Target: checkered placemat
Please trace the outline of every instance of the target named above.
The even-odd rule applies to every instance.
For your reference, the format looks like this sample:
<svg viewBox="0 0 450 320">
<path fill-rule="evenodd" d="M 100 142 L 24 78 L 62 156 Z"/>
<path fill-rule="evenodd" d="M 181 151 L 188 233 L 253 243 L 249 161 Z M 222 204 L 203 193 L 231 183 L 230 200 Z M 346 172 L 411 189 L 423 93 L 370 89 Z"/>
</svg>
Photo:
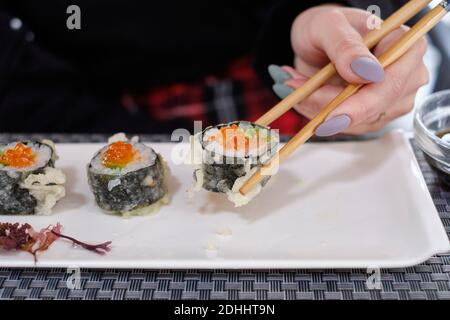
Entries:
<svg viewBox="0 0 450 320">
<path fill-rule="evenodd" d="M 321 299 L 389 300 L 424 299 L 450 299 L 450 255 L 439 255 L 422 264 L 407 268 L 381 270 L 379 288 L 377 283 L 367 280 L 372 276 L 365 270 L 214 270 L 207 271 L 199 270 L 89 270 L 81 269 L 80 280 L 76 285 L 77 289 L 69 289 L 74 275 L 63 269 L 20 269 L 0 268 L 0 299 Z M 412 142 L 418 160 L 433 199 L 446 230 L 450 236 L 450 189 L 446 189 L 440 184 L 436 175 L 425 160 L 422 154 Z M 106 135 L 45 135 L 58 142 L 105 142 Z M 0 141 L 17 140 L 29 137 L 29 135 L 0 135 Z M 167 141 L 167 136 L 144 136 L 143 141 Z"/>
</svg>

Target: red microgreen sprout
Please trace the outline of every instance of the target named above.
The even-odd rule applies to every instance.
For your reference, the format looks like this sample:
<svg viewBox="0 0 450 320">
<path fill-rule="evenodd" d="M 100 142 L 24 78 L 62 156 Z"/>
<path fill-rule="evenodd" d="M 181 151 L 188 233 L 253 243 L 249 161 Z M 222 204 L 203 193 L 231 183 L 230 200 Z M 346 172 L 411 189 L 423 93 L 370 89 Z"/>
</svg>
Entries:
<svg viewBox="0 0 450 320">
<path fill-rule="evenodd" d="M 59 238 L 64 238 L 71 241 L 85 249 L 96 253 L 102 255 L 111 250 L 109 246 L 112 242 L 110 241 L 95 245 L 88 244 L 71 237 L 61 234 L 62 225 L 58 223 L 54 226 L 49 226 L 43 229 L 38 232 L 33 229 L 32 226 L 26 223 L 22 224 L 16 223 L 0 223 L 0 248 L 8 251 L 17 250 L 26 251 L 33 255 L 36 263 L 36 256 L 38 252 L 47 250 L 53 242 Z"/>
<path fill-rule="evenodd" d="M 109 241 L 99 244 L 93 245 L 82 242 L 76 239 L 69 236 L 64 235 L 53 230 L 52 229 L 52 233 L 59 237 L 64 238 L 71 241 L 75 244 L 80 246 L 87 250 L 92 251 L 98 254 L 103 255 L 111 250 L 109 246 L 109 245 L 113 242 Z"/>
</svg>

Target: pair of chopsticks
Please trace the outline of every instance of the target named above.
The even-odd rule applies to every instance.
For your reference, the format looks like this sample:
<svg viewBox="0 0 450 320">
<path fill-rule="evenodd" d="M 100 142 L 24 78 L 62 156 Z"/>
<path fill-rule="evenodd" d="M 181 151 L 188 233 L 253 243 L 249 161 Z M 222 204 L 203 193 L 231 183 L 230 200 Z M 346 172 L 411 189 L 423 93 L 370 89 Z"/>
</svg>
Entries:
<svg viewBox="0 0 450 320">
<path fill-rule="evenodd" d="M 264 177 L 262 170 L 270 168 L 275 164 L 279 164 L 310 138 L 312 137 L 317 127 L 326 119 L 328 115 L 344 101 L 363 87 L 363 84 L 349 84 L 342 92 L 320 111 L 318 115 L 315 117 L 282 147 L 273 158 L 251 176 L 240 189 L 240 193 L 244 195 L 254 188 Z M 385 68 L 395 62 L 404 54 L 420 39 L 438 23 L 450 10 L 450 3 L 447 1 L 443 1 L 431 10 L 391 47 L 378 58 L 379 62 Z M 330 63 L 311 78 L 301 87 L 297 89 L 271 109 L 256 121 L 257 124 L 267 126 L 294 106 L 299 103 L 328 81 L 336 72 L 334 65 Z M 383 38 L 392 31 L 398 28 L 426 7 L 432 1 L 428 0 L 411 0 L 382 23 L 381 28 L 370 32 L 364 38 L 364 42 L 370 50 Z"/>
</svg>

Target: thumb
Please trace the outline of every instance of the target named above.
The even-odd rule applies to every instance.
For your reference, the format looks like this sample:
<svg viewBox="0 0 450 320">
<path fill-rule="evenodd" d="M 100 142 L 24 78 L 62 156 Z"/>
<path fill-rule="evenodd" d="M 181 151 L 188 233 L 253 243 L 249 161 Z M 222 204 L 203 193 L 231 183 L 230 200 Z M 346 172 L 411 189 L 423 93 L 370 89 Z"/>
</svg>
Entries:
<svg viewBox="0 0 450 320">
<path fill-rule="evenodd" d="M 340 76 L 349 83 L 356 83 L 379 82 L 383 80 L 384 76 L 384 70 L 378 60 L 365 45 L 361 36 L 355 28 L 350 23 L 341 11 L 334 9 L 322 13 L 324 16 L 317 25 L 316 37 L 312 36 L 311 42 L 316 45 L 324 51 L 335 66 Z"/>
</svg>

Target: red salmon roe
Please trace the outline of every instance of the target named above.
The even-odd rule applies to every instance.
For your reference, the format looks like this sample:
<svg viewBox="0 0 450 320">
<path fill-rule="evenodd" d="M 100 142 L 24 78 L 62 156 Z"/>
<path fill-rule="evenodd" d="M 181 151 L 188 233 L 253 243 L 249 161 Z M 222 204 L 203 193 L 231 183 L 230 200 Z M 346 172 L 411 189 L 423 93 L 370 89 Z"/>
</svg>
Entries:
<svg viewBox="0 0 450 320">
<path fill-rule="evenodd" d="M 130 143 L 123 142 L 122 140 L 118 142 L 112 143 L 104 153 L 102 157 L 102 161 L 103 165 L 109 168 L 120 167 L 124 167 L 128 164 L 133 160 L 135 155 L 135 151 L 133 147 Z"/>
<path fill-rule="evenodd" d="M 17 168 L 23 168 L 28 167 L 33 165 L 35 161 L 35 155 L 32 149 L 28 147 L 21 143 L 17 143 L 15 147 L 7 150 L 0 156 L 0 163 L 6 166 Z"/>
</svg>

